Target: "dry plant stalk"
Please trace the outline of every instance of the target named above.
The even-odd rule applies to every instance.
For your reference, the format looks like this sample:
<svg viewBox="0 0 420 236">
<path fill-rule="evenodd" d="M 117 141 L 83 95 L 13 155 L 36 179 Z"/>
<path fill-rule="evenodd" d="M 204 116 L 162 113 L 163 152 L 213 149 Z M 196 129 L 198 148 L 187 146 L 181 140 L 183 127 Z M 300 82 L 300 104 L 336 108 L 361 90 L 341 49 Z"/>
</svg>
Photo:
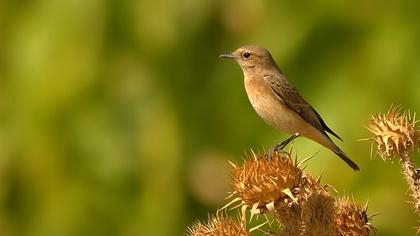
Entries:
<svg viewBox="0 0 420 236">
<path fill-rule="evenodd" d="M 401 106 L 391 106 L 387 113 L 385 114 L 372 115 L 368 129 L 375 135 L 370 138 L 377 147 L 376 151 L 383 160 L 392 160 L 392 156 L 398 158 L 401 165 L 403 174 L 406 180 L 410 190 L 410 194 L 413 199 L 413 205 L 416 213 L 420 216 L 420 170 L 415 168 L 414 162 L 410 155 L 414 152 L 418 150 L 420 143 L 420 132 L 416 127 L 417 119 L 408 111 L 401 112 Z"/>
<path fill-rule="evenodd" d="M 242 207 L 242 226 L 246 226 L 246 210 L 250 210 L 250 222 L 255 215 L 266 214 L 272 214 L 281 226 L 277 235 L 316 236 L 351 236 L 368 235 L 374 229 L 369 222 L 370 218 L 366 216 L 367 207 L 362 207 L 346 198 L 336 198 L 330 194 L 327 186 L 320 185 L 320 179 L 315 179 L 303 172 L 302 165 L 307 159 L 300 161 L 293 161 L 290 152 L 274 152 L 270 158 L 265 154 L 258 155 L 252 152 L 245 160 L 241 166 L 231 163 L 232 185 L 234 192 L 229 196 L 230 202 L 221 209 Z M 190 228 L 190 235 L 239 235 L 226 233 L 212 234 L 195 234 L 191 232 L 199 232 L 197 225 Z M 259 227 L 256 227 L 247 231 L 250 233 Z"/>
</svg>

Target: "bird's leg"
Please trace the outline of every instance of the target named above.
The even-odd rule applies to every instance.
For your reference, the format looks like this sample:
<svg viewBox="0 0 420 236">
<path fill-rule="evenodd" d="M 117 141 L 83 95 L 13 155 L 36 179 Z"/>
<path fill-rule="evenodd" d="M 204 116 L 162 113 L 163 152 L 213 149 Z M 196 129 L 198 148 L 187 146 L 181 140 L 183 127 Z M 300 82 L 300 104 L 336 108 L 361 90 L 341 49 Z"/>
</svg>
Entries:
<svg viewBox="0 0 420 236">
<path fill-rule="evenodd" d="M 276 145 L 268 151 L 268 155 L 267 155 L 269 160 L 273 160 L 272 159 L 274 152 L 282 151 L 289 143 L 300 136 L 300 134 L 298 133 L 296 133 L 294 134 L 285 140 L 280 143 Z"/>
<path fill-rule="evenodd" d="M 300 136 L 300 134 L 298 133 L 296 133 L 294 134 L 285 140 L 283 141 L 279 144 L 278 144 L 272 148 L 274 153 L 275 150 L 276 151 L 280 151 L 284 149 L 289 143 Z"/>
</svg>

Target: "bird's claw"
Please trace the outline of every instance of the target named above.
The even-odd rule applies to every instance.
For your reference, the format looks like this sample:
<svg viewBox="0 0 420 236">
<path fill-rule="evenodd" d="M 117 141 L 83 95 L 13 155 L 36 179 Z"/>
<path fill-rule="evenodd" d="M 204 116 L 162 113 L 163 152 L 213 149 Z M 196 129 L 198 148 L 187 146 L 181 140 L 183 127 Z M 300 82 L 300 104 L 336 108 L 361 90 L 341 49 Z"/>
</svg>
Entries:
<svg viewBox="0 0 420 236">
<path fill-rule="evenodd" d="M 296 138 L 300 136 L 300 134 L 298 133 L 296 133 L 294 134 L 285 140 L 280 143 L 276 145 L 272 148 L 269 150 L 268 155 L 267 154 L 269 160 L 272 160 L 273 156 L 275 152 L 279 152 L 283 151 L 284 148 L 292 141 Z"/>
</svg>

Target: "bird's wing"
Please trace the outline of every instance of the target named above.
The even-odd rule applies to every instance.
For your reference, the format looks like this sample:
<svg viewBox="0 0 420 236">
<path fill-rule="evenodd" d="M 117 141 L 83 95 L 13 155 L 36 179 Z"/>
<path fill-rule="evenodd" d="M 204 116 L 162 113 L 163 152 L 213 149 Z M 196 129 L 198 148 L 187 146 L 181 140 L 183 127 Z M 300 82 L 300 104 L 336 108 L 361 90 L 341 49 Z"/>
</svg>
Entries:
<svg viewBox="0 0 420 236">
<path fill-rule="evenodd" d="M 264 75 L 264 79 L 274 92 L 282 103 L 286 104 L 290 108 L 301 116 L 304 120 L 323 133 L 328 132 L 336 137 L 341 140 L 342 139 L 329 128 L 327 126 L 318 113 L 313 109 L 311 105 L 306 102 L 300 95 L 297 90 L 285 77 L 280 75 L 267 74 Z"/>
</svg>

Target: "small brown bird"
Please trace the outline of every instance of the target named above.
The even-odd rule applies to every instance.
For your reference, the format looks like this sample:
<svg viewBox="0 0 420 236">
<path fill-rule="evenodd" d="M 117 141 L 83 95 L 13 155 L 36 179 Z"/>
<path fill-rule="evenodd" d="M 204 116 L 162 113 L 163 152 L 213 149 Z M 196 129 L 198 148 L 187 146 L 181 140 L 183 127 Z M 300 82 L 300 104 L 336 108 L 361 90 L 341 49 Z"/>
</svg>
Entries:
<svg viewBox="0 0 420 236">
<path fill-rule="evenodd" d="M 275 147 L 276 150 L 282 149 L 293 139 L 301 135 L 318 143 L 331 150 L 344 161 L 354 170 L 359 170 L 359 168 L 331 139 L 327 134 L 327 132 L 334 136 L 340 140 L 343 140 L 328 127 L 321 117 L 310 104 L 305 101 L 298 92 L 294 85 L 290 83 L 275 62 L 269 52 L 265 48 L 257 46 L 243 46 L 232 53 L 220 55 L 219 57 L 233 59 L 240 65 L 244 75 L 244 82 L 247 95 L 256 113 L 267 123 L 274 128 L 287 133 L 292 134 L 292 136 Z"/>
</svg>

